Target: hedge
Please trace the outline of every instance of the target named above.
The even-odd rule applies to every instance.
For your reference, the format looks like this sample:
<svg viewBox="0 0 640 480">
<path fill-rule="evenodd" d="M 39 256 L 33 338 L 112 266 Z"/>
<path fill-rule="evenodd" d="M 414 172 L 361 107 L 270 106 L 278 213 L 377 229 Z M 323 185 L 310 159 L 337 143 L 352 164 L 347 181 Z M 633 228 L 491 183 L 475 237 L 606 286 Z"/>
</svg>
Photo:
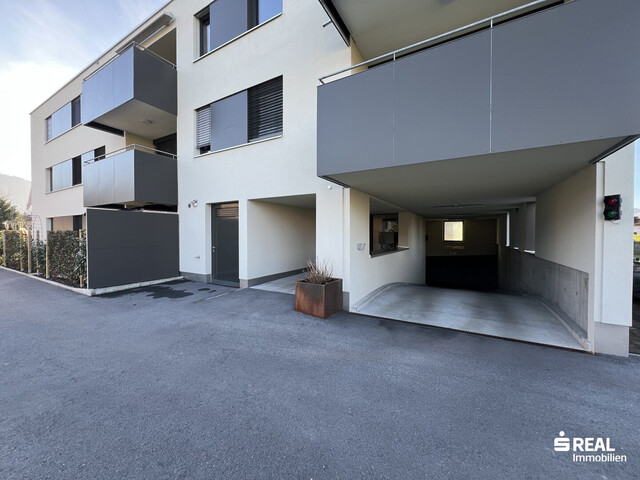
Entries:
<svg viewBox="0 0 640 480">
<path fill-rule="evenodd" d="M 5 238 L 4 243 L 6 247 L 3 253 L 3 263 L 9 268 L 20 270 L 20 257 L 23 250 L 23 241 L 21 233 L 17 231 L 3 231 L 2 234 Z M 26 257 L 22 265 L 26 267 Z"/>
<path fill-rule="evenodd" d="M 51 279 L 76 287 L 82 287 L 86 286 L 86 232 L 82 229 L 80 232 L 72 231 L 48 232 L 47 237 L 49 256 L 49 274 Z"/>
</svg>

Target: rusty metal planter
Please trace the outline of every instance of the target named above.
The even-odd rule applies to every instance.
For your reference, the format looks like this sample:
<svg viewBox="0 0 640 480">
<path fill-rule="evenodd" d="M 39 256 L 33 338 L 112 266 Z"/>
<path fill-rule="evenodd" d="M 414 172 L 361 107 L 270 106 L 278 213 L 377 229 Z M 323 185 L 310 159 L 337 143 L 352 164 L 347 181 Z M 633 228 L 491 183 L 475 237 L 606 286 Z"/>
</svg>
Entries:
<svg viewBox="0 0 640 480">
<path fill-rule="evenodd" d="M 296 282 L 295 295 L 295 310 L 304 313 L 321 318 L 326 318 L 342 309 L 342 279 L 334 279 L 325 284 L 321 284 L 311 283 L 303 280 Z"/>
</svg>

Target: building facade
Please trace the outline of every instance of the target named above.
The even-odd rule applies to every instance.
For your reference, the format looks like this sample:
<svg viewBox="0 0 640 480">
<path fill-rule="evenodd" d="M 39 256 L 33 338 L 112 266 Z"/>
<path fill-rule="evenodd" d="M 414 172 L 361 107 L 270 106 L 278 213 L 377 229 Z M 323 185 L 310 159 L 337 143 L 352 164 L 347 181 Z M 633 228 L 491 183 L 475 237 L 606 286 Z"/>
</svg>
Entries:
<svg viewBox="0 0 640 480">
<path fill-rule="evenodd" d="M 372 5 L 365 0 L 302 2 L 292 0 L 172 0 L 32 112 L 33 213 L 42 219 L 43 229 L 87 228 L 90 288 L 184 276 L 193 280 L 249 287 L 298 273 L 310 259 L 325 259 L 343 281 L 345 308 L 356 313 L 391 285 L 404 284 L 524 292 L 542 301 L 586 351 L 627 355 L 631 317 L 633 214 L 614 222 L 603 219 L 603 196 L 620 193 L 625 205 L 633 203 L 633 142 L 640 132 L 639 88 L 636 79 L 640 66 L 623 53 L 640 42 L 632 23 L 640 8 L 631 0 L 620 0 L 614 6 L 598 0 L 575 0 L 571 2 L 496 0 L 463 7 L 457 3 L 405 2 Z"/>
</svg>

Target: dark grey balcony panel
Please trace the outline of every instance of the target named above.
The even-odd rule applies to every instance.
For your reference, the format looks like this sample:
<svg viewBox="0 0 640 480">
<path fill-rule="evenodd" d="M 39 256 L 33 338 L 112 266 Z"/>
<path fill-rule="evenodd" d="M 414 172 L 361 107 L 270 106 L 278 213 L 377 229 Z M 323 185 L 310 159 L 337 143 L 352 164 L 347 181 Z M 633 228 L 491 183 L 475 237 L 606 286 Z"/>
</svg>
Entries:
<svg viewBox="0 0 640 480">
<path fill-rule="evenodd" d="M 632 53 L 640 50 L 638 23 L 640 16 L 640 3 L 636 0 L 617 0 L 613 2 L 598 0 L 580 0 L 494 28 L 493 41 L 493 151 L 505 151 L 556 144 L 563 144 L 640 133 L 640 64 Z"/>
<path fill-rule="evenodd" d="M 248 2 L 235 0 L 217 0 L 210 4 L 210 29 L 211 35 L 210 46 L 210 50 L 217 48 L 248 30 Z"/>
<path fill-rule="evenodd" d="M 178 218 L 177 214 L 118 210 L 108 210 L 89 208 L 87 212 L 88 252 L 88 274 L 89 288 L 100 288 L 175 277 L 179 275 L 178 244 Z"/>
<path fill-rule="evenodd" d="M 394 99 L 394 64 L 387 64 L 353 76 L 328 84 L 318 89 L 318 175 L 323 176 L 329 174 L 386 167 L 393 164 L 393 121 Z"/>
<path fill-rule="evenodd" d="M 143 102 L 154 106 L 174 115 L 177 115 L 177 76 L 175 68 L 153 56 L 138 49 L 134 49 L 134 90 L 135 98 Z"/>
<path fill-rule="evenodd" d="M 131 46 L 108 64 L 84 81 L 81 105 L 83 124 L 95 122 L 113 128 L 152 138 L 162 136 L 175 131 L 175 118 L 177 111 L 177 72 L 171 65 L 147 52 Z"/>
<path fill-rule="evenodd" d="M 490 48 L 491 38 L 489 32 L 482 32 L 430 50 L 416 54 L 396 63 L 395 82 L 395 129 L 394 156 L 396 164 L 406 164 L 424 161 L 424 159 L 437 160 L 489 153 L 490 143 Z"/>
<path fill-rule="evenodd" d="M 640 15 L 640 2 L 633 0 L 606 2 L 599 0 L 577 0 L 499 25 L 493 29 L 470 35 L 319 87 L 318 94 L 318 175 L 336 178 L 345 173 L 458 158 L 481 157 L 488 153 L 513 152 L 530 149 L 630 137 L 640 134 L 640 111 L 637 100 L 640 96 L 640 63 L 629 54 L 640 48 L 640 32 L 635 24 Z"/>
<path fill-rule="evenodd" d="M 178 201 L 177 194 L 177 161 L 172 158 L 143 151 L 135 151 L 135 196 L 137 201 L 152 203 L 163 205 L 177 205 Z"/>
<path fill-rule="evenodd" d="M 211 112 L 211 142 L 210 146 L 212 151 L 218 150 L 244 144 L 248 142 L 248 129 L 247 92 L 246 90 L 215 102 L 211 104 L 210 108 Z"/>
<path fill-rule="evenodd" d="M 117 204 L 139 206 L 151 204 L 168 205 L 177 205 L 177 164 L 176 159 L 139 150 L 129 150 L 83 166 L 84 202 L 85 207 L 91 207 Z"/>
</svg>

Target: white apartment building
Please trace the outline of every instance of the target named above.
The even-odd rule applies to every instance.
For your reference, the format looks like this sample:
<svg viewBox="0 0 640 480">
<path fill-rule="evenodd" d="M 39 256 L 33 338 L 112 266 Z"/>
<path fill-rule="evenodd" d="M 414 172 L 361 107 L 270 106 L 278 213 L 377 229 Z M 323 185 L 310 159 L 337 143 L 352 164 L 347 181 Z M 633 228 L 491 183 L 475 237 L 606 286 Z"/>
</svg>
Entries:
<svg viewBox="0 0 640 480">
<path fill-rule="evenodd" d="M 369 2 L 365 0 L 172 0 L 32 112 L 33 211 L 48 229 L 88 228 L 89 287 L 94 288 L 175 277 L 248 287 L 295 275 L 312 258 L 327 260 L 343 283 L 345 309 L 354 312 L 596 352 L 627 355 L 631 315 L 633 216 L 623 209 L 633 203 L 633 142 L 640 133 L 638 62 L 623 53 L 640 43 L 633 21 L 640 12 L 637 2 L 492 0 L 471 5 L 458 2 Z M 605 221 L 603 198 L 615 194 L 624 200 L 621 220 Z M 502 325 L 470 314 L 494 303 L 509 309 Z M 457 310 L 462 297 L 446 298 L 461 287 L 483 290 L 470 310 Z M 546 325 L 516 300 L 536 301 L 555 325 Z M 454 324 L 438 324 L 435 303 L 464 320 Z M 576 346 L 555 342 L 555 334 L 571 336 Z M 521 296 L 487 293 L 497 291 L 529 294 Z"/>
</svg>

